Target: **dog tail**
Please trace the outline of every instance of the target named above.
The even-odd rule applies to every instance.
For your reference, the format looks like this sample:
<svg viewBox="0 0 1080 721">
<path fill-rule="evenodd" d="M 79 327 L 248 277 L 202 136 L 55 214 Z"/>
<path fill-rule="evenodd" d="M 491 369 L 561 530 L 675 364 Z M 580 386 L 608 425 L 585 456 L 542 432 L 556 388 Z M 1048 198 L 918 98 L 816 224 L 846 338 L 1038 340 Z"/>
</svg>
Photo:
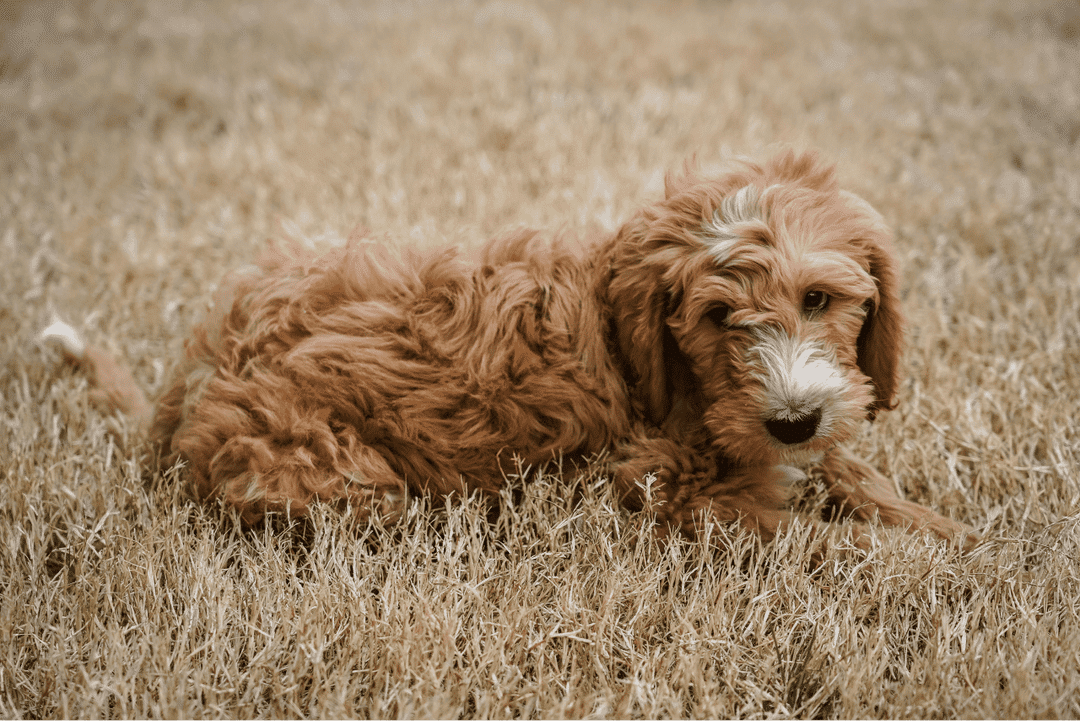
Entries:
<svg viewBox="0 0 1080 721">
<path fill-rule="evenodd" d="M 128 366 L 102 349 L 85 343 L 78 331 L 68 324 L 58 320 L 46 328 L 39 337 L 42 342 L 59 346 L 67 361 L 87 372 L 92 388 L 91 395 L 94 400 L 112 411 L 119 411 L 136 422 L 139 432 L 145 436 L 152 423 L 153 409 L 144 392 L 137 384 Z"/>
</svg>

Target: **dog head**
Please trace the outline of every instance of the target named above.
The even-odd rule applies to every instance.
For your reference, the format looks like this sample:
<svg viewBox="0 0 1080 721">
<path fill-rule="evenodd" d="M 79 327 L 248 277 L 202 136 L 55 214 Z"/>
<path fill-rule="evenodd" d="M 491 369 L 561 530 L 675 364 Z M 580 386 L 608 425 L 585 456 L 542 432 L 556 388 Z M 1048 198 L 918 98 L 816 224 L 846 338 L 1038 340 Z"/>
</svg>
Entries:
<svg viewBox="0 0 1080 721">
<path fill-rule="evenodd" d="M 704 179 L 691 171 L 667 181 L 666 199 L 641 211 L 620 230 L 611 246 L 611 274 L 608 285 L 615 338 L 642 413 L 671 434 L 699 427 L 722 454 L 741 462 L 777 462 L 821 451 L 852 436 L 863 420 L 894 406 L 902 328 L 890 234 L 881 216 L 863 200 L 838 188 L 833 167 L 822 164 L 814 155 L 788 151 L 761 165 L 748 163 L 717 179 Z"/>
</svg>

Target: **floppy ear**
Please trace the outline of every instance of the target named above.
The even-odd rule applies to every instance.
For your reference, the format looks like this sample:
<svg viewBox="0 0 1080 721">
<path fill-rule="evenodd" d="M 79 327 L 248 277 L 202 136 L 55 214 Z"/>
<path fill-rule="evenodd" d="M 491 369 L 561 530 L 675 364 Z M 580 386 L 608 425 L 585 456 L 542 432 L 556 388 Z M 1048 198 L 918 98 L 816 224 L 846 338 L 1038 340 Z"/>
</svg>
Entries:
<svg viewBox="0 0 1080 721">
<path fill-rule="evenodd" d="M 623 226 L 609 246 L 610 275 L 605 289 L 610 315 L 612 343 L 622 363 L 633 398 L 650 421 L 657 426 L 662 425 L 672 409 L 673 395 L 683 383 L 686 363 L 666 322 L 677 300 L 665 286 L 662 271 L 664 264 L 645 248 L 643 222 L 638 217 Z"/>
<path fill-rule="evenodd" d="M 900 308 L 898 271 L 891 247 L 891 236 L 882 220 L 867 237 L 862 239 L 869 261 L 869 271 L 877 285 L 877 298 L 868 301 L 867 315 L 857 341 L 857 362 L 861 371 L 873 381 L 876 399 L 868 408 L 868 418 L 872 421 L 880 410 L 890 410 L 896 407 L 895 395 L 899 382 L 898 376 L 900 355 L 903 341 L 904 323 Z M 875 217 L 880 220 L 880 215 L 871 209 Z M 868 204 L 858 199 L 868 209 Z"/>
</svg>

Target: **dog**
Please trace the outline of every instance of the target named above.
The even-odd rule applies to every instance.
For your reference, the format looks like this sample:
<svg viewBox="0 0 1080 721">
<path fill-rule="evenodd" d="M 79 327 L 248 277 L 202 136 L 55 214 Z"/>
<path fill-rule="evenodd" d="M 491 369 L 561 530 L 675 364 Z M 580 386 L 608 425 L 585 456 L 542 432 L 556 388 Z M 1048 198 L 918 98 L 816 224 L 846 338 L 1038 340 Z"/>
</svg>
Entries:
<svg viewBox="0 0 1080 721">
<path fill-rule="evenodd" d="M 743 161 L 711 180 L 691 168 L 666 178 L 664 198 L 643 207 L 615 232 L 584 243 L 521 229 L 496 238 L 472 255 L 453 248 L 422 252 L 355 233 L 344 245 L 320 254 L 297 247 L 271 250 L 257 268 L 235 272 L 220 288 L 205 319 L 187 342 L 185 358 L 156 405 L 148 404 L 124 365 L 57 328 L 47 332 L 92 371 L 100 397 L 133 416 L 159 450 L 165 468 L 182 459 L 195 497 L 223 502 L 251 524 L 274 510 L 303 515 L 315 503 L 338 503 L 360 517 L 398 518 L 410 493 L 451 494 L 499 491 L 511 462 L 533 467 L 567 456 L 603 459 L 605 473 L 626 507 L 654 513 L 658 530 L 698 534 L 707 523 L 736 523 L 768 540 L 796 521 L 824 532 L 830 523 L 789 509 L 792 484 L 808 470 L 824 483 L 832 507 L 855 519 L 855 543 L 866 543 L 867 520 L 973 544 L 977 538 L 969 527 L 900 497 L 889 480 L 842 445 L 880 412 L 895 408 L 903 325 L 890 232 L 881 215 L 862 199 L 839 188 L 835 170 L 812 153 L 787 150 L 762 163 Z"/>
</svg>

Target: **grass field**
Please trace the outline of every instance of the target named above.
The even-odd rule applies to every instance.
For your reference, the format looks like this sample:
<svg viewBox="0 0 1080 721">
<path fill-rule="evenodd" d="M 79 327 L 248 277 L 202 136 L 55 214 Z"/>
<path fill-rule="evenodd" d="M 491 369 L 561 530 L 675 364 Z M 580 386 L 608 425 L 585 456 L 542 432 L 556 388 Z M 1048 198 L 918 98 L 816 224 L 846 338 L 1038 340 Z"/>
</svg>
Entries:
<svg viewBox="0 0 1080 721">
<path fill-rule="evenodd" d="M 1078 717 L 1080 704 L 1080 2 L 857 0 L 656 3 L 400 2 L 0 3 L 0 717 L 398 716 L 411 717 Z M 90 405 L 86 379 L 35 340 L 56 312 L 130 362 L 144 387 L 157 391 L 222 272 L 249 261 L 269 237 L 338 238 L 359 224 L 392 237 L 466 243 L 518 224 L 585 233 L 608 229 L 661 190 L 663 174 L 693 155 L 706 170 L 732 154 L 761 155 L 777 142 L 816 147 L 838 162 L 844 185 L 870 200 L 896 229 L 910 329 L 899 409 L 884 415 L 854 444 L 912 498 L 979 528 L 988 541 L 968 556 L 927 540 L 881 530 L 868 553 L 833 557 L 808 573 L 806 539 L 797 530 L 766 547 L 724 528 L 697 542 L 652 540 L 648 518 L 620 510 L 599 473 L 558 479 L 554 469 L 524 469 L 492 512 L 478 499 L 416 499 L 398 527 L 357 529 L 331 512 L 242 532 L 225 513 L 185 502 L 177 475 L 148 476 L 128 425 Z"/>
</svg>

